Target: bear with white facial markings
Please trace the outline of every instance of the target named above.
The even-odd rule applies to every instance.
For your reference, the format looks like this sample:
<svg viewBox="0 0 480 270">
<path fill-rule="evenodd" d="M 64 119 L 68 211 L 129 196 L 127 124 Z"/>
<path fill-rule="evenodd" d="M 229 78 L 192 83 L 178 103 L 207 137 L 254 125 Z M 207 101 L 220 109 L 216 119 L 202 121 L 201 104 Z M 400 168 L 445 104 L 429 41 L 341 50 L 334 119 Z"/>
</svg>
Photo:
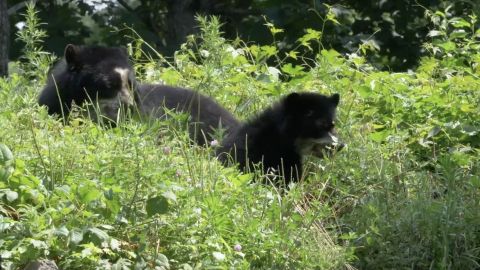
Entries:
<svg viewBox="0 0 480 270">
<path fill-rule="evenodd" d="M 268 175 L 273 173 L 281 178 L 275 181 L 278 186 L 283 183 L 287 186 L 292 181 L 298 181 L 302 176 L 303 171 L 302 160 L 304 155 L 311 154 L 322 157 L 324 151 L 339 150 L 344 146 L 336 140 L 334 125 L 336 111 L 340 98 L 338 94 L 327 96 L 315 93 L 291 93 L 269 108 L 265 110 L 257 116 L 238 127 L 225 137 L 217 151 L 217 155 L 222 163 L 228 164 L 232 161 L 245 171 L 251 171 L 255 166 L 259 165 L 263 168 L 263 172 Z"/>
<path fill-rule="evenodd" d="M 64 57 L 52 70 L 48 76 L 47 84 L 42 91 L 38 100 L 39 105 L 48 106 L 48 114 L 56 114 L 65 117 L 69 115 L 73 104 L 82 105 L 87 102 L 92 102 L 99 105 L 101 114 L 108 119 L 113 120 L 117 118 L 118 109 L 123 105 L 134 105 L 134 100 L 133 89 L 135 85 L 134 71 L 129 61 L 127 51 L 123 48 L 94 46 L 78 46 L 70 44 L 65 47 Z"/>
<path fill-rule="evenodd" d="M 164 119 L 167 115 L 165 109 L 189 114 L 189 131 L 192 139 L 200 145 L 206 145 L 216 139 L 214 135 L 220 127 L 225 132 L 227 132 L 240 124 L 234 116 L 211 98 L 190 89 L 154 84 L 146 84 L 137 86 L 133 69 L 130 63 L 125 49 L 108 47 L 66 45 L 64 57 L 53 69 L 49 75 L 47 83 L 39 97 L 38 104 L 48 106 L 48 114 L 55 114 L 66 117 L 70 114 L 73 104 L 80 105 L 91 102 L 99 107 L 102 118 L 114 124 L 121 106 L 137 105 L 138 112 L 143 116 Z M 99 117 L 97 111 L 89 112 L 89 116 L 94 120 Z"/>
</svg>

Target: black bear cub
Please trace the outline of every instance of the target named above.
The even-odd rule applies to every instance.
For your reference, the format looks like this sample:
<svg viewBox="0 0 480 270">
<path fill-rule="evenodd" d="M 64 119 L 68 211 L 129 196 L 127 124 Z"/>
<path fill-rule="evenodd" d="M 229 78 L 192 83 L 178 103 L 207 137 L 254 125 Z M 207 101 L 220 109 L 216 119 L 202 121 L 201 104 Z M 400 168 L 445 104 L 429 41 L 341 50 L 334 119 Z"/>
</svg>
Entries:
<svg viewBox="0 0 480 270">
<path fill-rule="evenodd" d="M 226 135 L 235 128 L 240 126 L 240 122 L 228 111 L 209 97 L 203 95 L 193 90 L 162 85 L 140 85 L 136 92 L 140 112 L 144 115 L 158 118 L 162 118 L 166 116 L 164 108 L 174 111 L 188 113 L 190 117 L 189 122 L 189 129 L 190 137 L 197 143 L 201 145 L 206 145 L 214 140 L 217 128 L 222 128 Z"/>
<path fill-rule="evenodd" d="M 160 118 L 166 115 L 164 108 L 189 113 L 191 120 L 189 128 L 192 139 L 203 146 L 212 141 L 217 128 L 222 127 L 226 132 L 240 125 L 238 120 L 229 112 L 210 98 L 192 90 L 160 85 L 142 85 L 137 88 L 133 69 L 129 61 L 127 51 L 122 48 L 94 46 L 79 46 L 68 44 L 65 49 L 64 58 L 53 68 L 48 77 L 47 84 L 40 94 L 38 101 L 40 105 L 48 106 L 48 113 L 68 117 L 73 104 L 82 105 L 90 101 L 99 106 L 101 116 L 110 123 L 114 124 L 121 106 L 137 105 L 138 110 L 141 114 Z M 94 119 L 100 117 L 96 111 L 89 111 L 90 117 Z"/>
<path fill-rule="evenodd" d="M 256 163 L 263 167 L 264 173 L 268 174 L 273 170 L 276 175 L 283 176 L 286 185 L 301 178 L 302 170 L 302 156 L 313 152 L 318 151 L 319 145 L 332 146 L 337 143 L 334 128 L 334 122 L 336 110 L 340 98 L 338 94 L 329 96 L 313 93 L 291 93 L 253 119 L 238 127 L 226 136 L 217 152 L 220 161 L 227 163 L 232 159 L 238 163 L 243 170 L 250 171 Z"/>
<path fill-rule="evenodd" d="M 42 91 L 39 97 L 39 105 L 44 105 L 48 107 L 48 113 L 67 117 L 72 108 L 73 102 L 77 105 L 82 105 L 86 102 L 91 101 L 95 104 L 99 105 L 101 113 L 108 118 L 116 120 L 118 109 L 121 105 L 131 105 L 135 102 L 132 92 L 135 83 L 134 72 L 128 58 L 128 54 L 124 48 L 93 46 L 78 46 L 70 44 L 65 47 L 64 58 L 53 68 L 48 77 L 47 84 Z"/>
</svg>

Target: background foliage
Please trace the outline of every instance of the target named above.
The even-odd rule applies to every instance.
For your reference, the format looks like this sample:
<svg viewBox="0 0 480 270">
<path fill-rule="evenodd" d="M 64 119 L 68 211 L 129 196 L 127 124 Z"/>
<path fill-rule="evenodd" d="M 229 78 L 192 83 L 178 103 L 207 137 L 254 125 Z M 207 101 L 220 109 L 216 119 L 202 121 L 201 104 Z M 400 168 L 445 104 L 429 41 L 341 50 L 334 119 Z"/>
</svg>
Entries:
<svg viewBox="0 0 480 270">
<path fill-rule="evenodd" d="M 45 49 L 61 54 L 65 43 L 123 45 L 130 41 L 131 32 L 124 30 L 126 26 L 132 27 L 159 52 L 170 57 L 185 40 L 187 35 L 199 32 L 194 18 L 196 14 L 220 16 L 223 25 L 222 30 L 227 38 L 234 39 L 238 36 L 244 41 L 264 45 L 275 43 L 279 50 L 283 52 L 293 49 L 296 45 L 296 40 L 304 34 L 306 29 L 313 29 L 321 32 L 321 48 L 334 49 L 342 54 L 358 52 L 359 45 L 368 52 L 366 57 L 374 66 L 386 70 L 406 70 L 417 66 L 420 57 L 428 54 L 422 45 L 427 41 L 431 41 L 432 36 L 428 34 L 435 26 L 427 15 L 428 10 L 442 10 L 448 18 L 463 17 L 480 12 L 480 4 L 476 1 L 414 0 L 386 1 L 379 0 L 368 1 L 344 0 L 340 1 L 302 0 L 285 1 L 281 0 L 167 0 L 161 1 L 139 0 L 123 0 L 119 1 L 101 0 L 82 1 L 78 0 L 38 1 L 37 6 L 41 20 L 47 23 L 44 27 L 49 36 L 45 39 Z M 12 9 L 25 1 L 12 0 L 8 2 L 11 10 L 11 28 L 14 33 L 19 22 L 23 22 L 24 9 Z M 266 28 L 258 27 L 267 21 L 272 22 L 282 31 L 274 40 Z M 12 59 L 20 57 L 22 45 L 12 34 Z M 310 57 L 314 57 L 314 53 L 303 50 Z"/>
</svg>

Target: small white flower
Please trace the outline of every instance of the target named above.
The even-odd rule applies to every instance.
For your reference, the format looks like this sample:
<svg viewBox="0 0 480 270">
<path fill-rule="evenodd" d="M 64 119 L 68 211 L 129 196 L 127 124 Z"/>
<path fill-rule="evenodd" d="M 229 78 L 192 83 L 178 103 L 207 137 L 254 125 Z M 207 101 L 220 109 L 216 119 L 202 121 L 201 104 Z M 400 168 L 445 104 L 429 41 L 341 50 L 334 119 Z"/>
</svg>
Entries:
<svg viewBox="0 0 480 270">
<path fill-rule="evenodd" d="M 200 55 L 205 58 L 208 58 L 210 54 L 210 52 L 206 50 L 200 50 Z"/>
<path fill-rule="evenodd" d="M 165 146 L 164 148 L 163 146 L 163 152 L 165 155 L 169 155 L 171 152 L 171 148 L 169 146 Z"/>
<path fill-rule="evenodd" d="M 218 261 L 223 261 L 225 259 L 225 255 L 223 253 L 219 252 L 213 252 L 212 254 L 214 258 Z"/>
</svg>

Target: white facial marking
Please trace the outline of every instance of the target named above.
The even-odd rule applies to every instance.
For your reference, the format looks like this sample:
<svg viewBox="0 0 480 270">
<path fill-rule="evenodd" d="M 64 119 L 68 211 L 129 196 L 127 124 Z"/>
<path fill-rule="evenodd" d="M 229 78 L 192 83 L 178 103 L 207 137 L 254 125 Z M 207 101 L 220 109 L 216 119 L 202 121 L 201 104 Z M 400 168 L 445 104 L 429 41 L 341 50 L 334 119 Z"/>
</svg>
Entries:
<svg viewBox="0 0 480 270">
<path fill-rule="evenodd" d="M 296 146 L 299 152 L 303 154 L 311 154 L 312 152 L 315 154 L 323 149 L 327 147 L 335 147 L 340 144 L 339 143 L 339 139 L 333 134 L 329 132 L 325 136 L 320 138 L 316 138 L 300 139 L 296 141 Z"/>
<path fill-rule="evenodd" d="M 129 70 L 125 68 L 118 68 L 118 67 L 113 70 L 116 72 L 120 75 L 121 81 L 121 90 L 119 94 L 119 99 L 120 97 L 121 102 L 129 105 L 133 105 L 134 101 L 129 89 L 130 87 L 128 84 L 128 78 Z"/>
</svg>

